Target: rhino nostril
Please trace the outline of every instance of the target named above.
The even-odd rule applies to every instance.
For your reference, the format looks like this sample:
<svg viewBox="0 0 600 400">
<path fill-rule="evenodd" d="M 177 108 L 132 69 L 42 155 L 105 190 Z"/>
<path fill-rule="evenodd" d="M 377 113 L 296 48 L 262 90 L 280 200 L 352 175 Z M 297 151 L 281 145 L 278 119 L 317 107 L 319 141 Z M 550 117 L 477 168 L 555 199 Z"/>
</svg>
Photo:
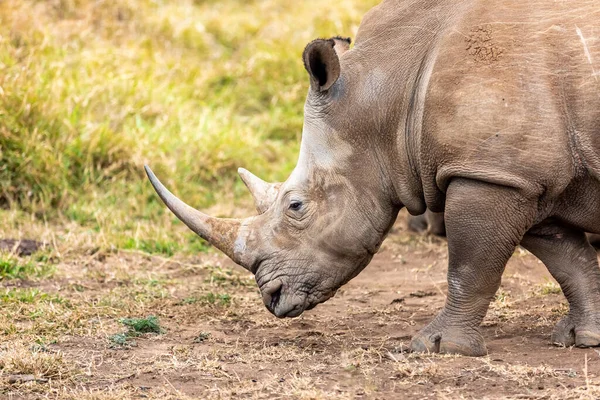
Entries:
<svg viewBox="0 0 600 400">
<path fill-rule="evenodd" d="M 270 309 L 273 310 L 274 310 L 278 303 L 280 299 L 282 286 L 280 286 L 276 291 L 271 294 Z"/>
<path fill-rule="evenodd" d="M 263 301 L 266 307 L 272 312 L 274 311 L 274 308 L 278 303 L 280 299 L 281 295 L 282 284 L 281 280 L 277 279 L 276 280 L 268 282 L 262 290 L 263 294 Z"/>
</svg>

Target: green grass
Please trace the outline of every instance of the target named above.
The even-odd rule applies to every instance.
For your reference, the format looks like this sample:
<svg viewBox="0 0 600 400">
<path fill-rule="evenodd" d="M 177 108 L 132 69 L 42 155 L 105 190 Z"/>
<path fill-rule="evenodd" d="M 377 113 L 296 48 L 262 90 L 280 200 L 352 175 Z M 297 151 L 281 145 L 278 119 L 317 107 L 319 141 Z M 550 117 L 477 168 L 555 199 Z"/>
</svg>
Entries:
<svg viewBox="0 0 600 400">
<path fill-rule="evenodd" d="M 194 304 L 199 303 L 211 305 L 228 306 L 231 304 L 231 296 L 228 294 L 210 292 L 200 296 L 194 296 L 188 297 L 182 300 L 181 304 L 185 305 L 188 304 Z"/>
<path fill-rule="evenodd" d="M 126 238 L 121 248 L 129 250 L 138 250 L 150 254 L 158 254 L 170 257 L 179 251 L 186 251 L 194 253 L 203 253 L 208 252 L 211 246 L 202 239 L 190 234 L 188 240 L 181 243 L 168 238 L 155 240 L 151 239 L 144 239 Z"/>
<path fill-rule="evenodd" d="M 123 247 L 125 249 L 134 249 L 142 251 L 151 254 L 162 254 L 168 256 L 172 256 L 180 248 L 176 242 L 168 241 L 164 241 L 144 240 L 146 239 L 137 240 L 129 237 L 126 241 Z"/>
<path fill-rule="evenodd" d="M 130 336 L 134 336 L 147 333 L 155 333 L 159 334 L 163 332 L 163 329 L 161 328 L 157 317 L 153 316 L 149 316 L 145 318 L 124 318 L 118 321 L 128 328 L 128 333 Z"/>
<path fill-rule="evenodd" d="M 220 304 L 218 305 L 228 306 L 231 302 L 231 296 L 227 294 L 217 294 L 210 292 L 201 298 L 207 303 L 210 304 Z"/>
<path fill-rule="evenodd" d="M 50 276 L 54 271 L 54 267 L 46 263 L 47 260 L 43 257 L 40 258 L 41 262 L 35 257 L 20 258 L 7 253 L 0 253 L 0 281 L 10 279 L 26 279 L 46 277 Z"/>
<path fill-rule="evenodd" d="M 127 347 L 132 347 L 136 345 L 136 342 L 126 333 L 117 333 L 119 334 L 109 335 L 108 339 L 110 343 L 110 347 L 117 348 L 122 347 L 126 348 Z"/>
<path fill-rule="evenodd" d="M 118 348 L 127 348 L 137 346 L 134 338 L 149 333 L 160 334 L 164 332 L 160 325 L 157 317 L 153 316 L 149 316 L 145 318 L 123 318 L 118 321 L 126 327 L 128 331 L 108 336 L 108 339 L 111 347 Z"/>
<path fill-rule="evenodd" d="M 164 208 L 145 179 L 142 166 L 147 162 L 172 190 L 194 206 L 228 205 L 215 213 L 228 215 L 234 206 L 249 204 L 250 198 L 235 173 L 241 165 L 269 180 L 284 180 L 296 162 L 303 117 L 302 112 L 308 81 L 300 57 L 305 44 L 314 38 L 339 34 L 354 35 L 363 13 L 379 1 L 343 0 L 332 4 L 311 0 L 306 2 L 225 0 L 217 2 L 194 1 L 110 0 L 99 6 L 96 0 L 64 0 L 44 3 L 36 0 L 8 0 L 0 3 L 0 206 L 26 211 L 42 220 L 69 220 L 103 235 L 104 247 L 134 248 L 146 252 L 170 255 L 176 251 L 205 251 L 207 245 L 184 236 L 182 227 Z M 157 232 L 178 231 L 165 238 Z"/>
<path fill-rule="evenodd" d="M 0 303 L 6 304 L 13 303 L 19 303 L 34 304 L 40 302 L 61 304 L 66 302 L 63 298 L 59 296 L 46 293 L 36 288 L 29 288 L 25 289 L 17 288 L 8 288 L 1 292 L 0 290 Z"/>
<path fill-rule="evenodd" d="M 549 281 L 539 285 L 538 286 L 536 291 L 541 295 L 561 294 L 562 292 L 561 288 L 560 287 L 556 282 L 552 281 Z"/>
</svg>

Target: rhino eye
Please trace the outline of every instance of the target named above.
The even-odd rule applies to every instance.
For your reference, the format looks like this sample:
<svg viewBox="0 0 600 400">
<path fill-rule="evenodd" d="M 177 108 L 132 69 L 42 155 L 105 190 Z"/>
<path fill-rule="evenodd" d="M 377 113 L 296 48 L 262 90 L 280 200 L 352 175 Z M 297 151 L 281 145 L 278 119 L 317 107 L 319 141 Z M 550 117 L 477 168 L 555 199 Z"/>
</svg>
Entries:
<svg viewBox="0 0 600 400">
<path fill-rule="evenodd" d="M 294 211 L 298 211 L 302 206 L 302 202 L 298 201 L 292 201 L 289 206 L 289 209 Z"/>
</svg>

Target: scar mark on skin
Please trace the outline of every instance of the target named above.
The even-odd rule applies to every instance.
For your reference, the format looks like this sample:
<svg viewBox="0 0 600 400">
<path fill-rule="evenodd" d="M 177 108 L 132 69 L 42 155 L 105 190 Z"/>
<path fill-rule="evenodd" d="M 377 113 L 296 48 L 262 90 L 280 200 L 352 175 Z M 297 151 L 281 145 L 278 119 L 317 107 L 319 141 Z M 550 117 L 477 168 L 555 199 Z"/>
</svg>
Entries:
<svg viewBox="0 0 600 400">
<path fill-rule="evenodd" d="M 586 56 L 591 66 L 592 70 L 592 75 L 597 82 L 598 79 L 597 74 L 593 66 L 591 55 L 588 48 L 586 40 L 583 35 L 581 29 L 576 25 L 575 24 L 577 34 L 579 36 L 584 48 L 584 53 Z"/>
<path fill-rule="evenodd" d="M 467 44 L 466 49 L 476 62 L 491 63 L 500 59 L 504 51 L 504 49 L 498 46 L 493 38 L 491 25 L 486 25 L 484 26 L 478 26 L 472 29 L 469 35 L 466 39 Z"/>
</svg>

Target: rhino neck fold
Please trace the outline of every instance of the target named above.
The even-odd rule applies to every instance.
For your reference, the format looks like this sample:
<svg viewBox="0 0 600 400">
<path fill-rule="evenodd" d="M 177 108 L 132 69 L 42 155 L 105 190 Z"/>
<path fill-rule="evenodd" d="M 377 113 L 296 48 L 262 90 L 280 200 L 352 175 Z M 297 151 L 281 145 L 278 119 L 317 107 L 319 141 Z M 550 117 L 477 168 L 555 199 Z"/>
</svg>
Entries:
<svg viewBox="0 0 600 400">
<path fill-rule="evenodd" d="M 398 156 L 404 158 L 401 163 L 406 166 L 404 175 L 398 179 L 399 183 L 396 188 L 399 197 L 410 213 L 415 214 L 420 214 L 424 212 L 426 206 L 422 180 L 420 159 L 421 153 L 421 141 L 425 103 L 428 85 L 437 55 L 438 35 L 431 40 L 429 49 L 422 57 L 414 74 L 409 80 L 412 84 L 407 87 L 405 104 L 403 108 L 403 122 L 398 125 L 397 144 Z"/>
<path fill-rule="evenodd" d="M 348 53 L 347 61 L 360 65 L 363 75 L 368 76 L 376 72 L 382 76 L 384 90 L 374 99 L 377 106 L 369 111 L 378 117 L 377 125 L 387 127 L 379 133 L 385 136 L 380 142 L 388 144 L 383 150 L 387 155 L 391 183 L 398 203 L 405 206 L 411 214 L 419 214 L 425 211 L 426 207 L 423 185 L 421 178 L 421 168 L 420 157 L 427 157 L 426 150 L 421 148 L 421 142 L 425 103 L 429 81 L 435 65 L 439 45 L 447 31 L 453 27 L 458 17 L 471 2 L 470 0 L 451 2 L 443 0 L 405 2 L 403 7 L 398 7 L 397 2 L 385 1 L 366 15 L 358 32 L 355 48 Z M 386 96 L 385 92 L 394 94 Z"/>
</svg>

